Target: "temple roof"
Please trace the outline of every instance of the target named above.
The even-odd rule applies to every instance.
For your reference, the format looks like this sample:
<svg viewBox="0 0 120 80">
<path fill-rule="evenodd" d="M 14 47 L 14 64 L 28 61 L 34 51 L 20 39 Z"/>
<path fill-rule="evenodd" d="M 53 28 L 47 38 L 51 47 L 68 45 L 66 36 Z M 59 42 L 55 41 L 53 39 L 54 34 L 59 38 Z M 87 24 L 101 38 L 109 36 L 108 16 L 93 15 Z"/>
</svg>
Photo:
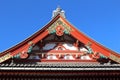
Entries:
<svg viewBox="0 0 120 80">
<path fill-rule="evenodd" d="M 55 71 L 66 70 L 78 71 L 81 70 L 79 71 L 84 70 L 89 70 L 87 71 L 96 70 L 105 70 L 103 71 L 107 70 L 105 71 L 110 70 L 120 70 L 120 64 L 114 64 L 112 65 L 108 64 L 100 65 L 102 64 L 92 63 L 81 63 L 79 62 L 75 63 L 77 62 L 71 63 L 67 63 L 69 62 L 64 63 L 66 62 L 62 63 L 55 62 L 49 63 L 46 62 L 42 63 L 43 62 L 36 64 L 9 64 L 11 65 L 7 64 L 1 64 L 0 66 L 0 70 L 27 70 L 25 71 L 30 70 L 37 70 L 35 71 L 44 70 L 48 70 L 52 71 L 57 70 Z"/>
<path fill-rule="evenodd" d="M 117 62 L 115 63 L 120 63 L 120 55 L 117 53 L 109 49 L 98 43 L 84 34 L 78 30 L 72 25 L 70 23 L 65 17 L 64 11 L 59 7 L 53 12 L 53 17 L 51 21 L 45 26 L 40 30 L 27 39 L 23 41 L 15 46 L 5 51 L 0 54 L 0 63 L 1 63 L 8 60 L 9 59 L 13 58 L 16 55 L 23 52 L 28 53 L 29 51 L 29 47 L 30 49 L 31 45 L 36 44 L 41 41 L 47 36 L 50 34 L 55 33 L 56 29 L 58 26 L 62 26 L 64 29 L 63 33 L 64 33 L 73 37 L 77 40 L 81 42 L 86 45 L 89 44 L 91 44 L 91 48 L 92 48 L 94 52 L 93 53 L 97 52 L 101 54 L 111 60 Z M 59 36 L 61 36 L 60 34 Z"/>
</svg>

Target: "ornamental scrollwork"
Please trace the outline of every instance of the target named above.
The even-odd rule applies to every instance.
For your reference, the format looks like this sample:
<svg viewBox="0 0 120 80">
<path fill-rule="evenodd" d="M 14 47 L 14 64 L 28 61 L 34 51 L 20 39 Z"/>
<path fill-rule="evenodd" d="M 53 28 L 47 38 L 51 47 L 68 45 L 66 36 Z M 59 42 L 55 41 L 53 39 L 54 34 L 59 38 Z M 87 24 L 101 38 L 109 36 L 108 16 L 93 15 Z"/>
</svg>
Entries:
<svg viewBox="0 0 120 80">
<path fill-rule="evenodd" d="M 58 26 L 62 26 L 64 28 L 63 32 L 66 34 L 71 34 L 69 33 L 73 30 L 71 28 L 59 19 L 55 22 L 48 28 L 49 34 L 56 33 L 56 29 Z"/>
</svg>

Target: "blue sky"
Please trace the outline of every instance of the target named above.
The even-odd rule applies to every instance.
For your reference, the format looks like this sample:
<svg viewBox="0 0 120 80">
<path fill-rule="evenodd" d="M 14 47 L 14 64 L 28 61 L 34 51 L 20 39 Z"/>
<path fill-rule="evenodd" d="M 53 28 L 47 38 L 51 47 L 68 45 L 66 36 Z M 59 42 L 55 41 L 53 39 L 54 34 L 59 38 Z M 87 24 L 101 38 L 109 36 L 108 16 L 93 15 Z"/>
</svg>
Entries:
<svg viewBox="0 0 120 80">
<path fill-rule="evenodd" d="M 66 12 L 66 16 L 67 20 L 71 23 L 81 31 L 96 41 L 100 43 L 110 49 L 119 53 L 120 53 L 120 36 L 119 38 L 120 32 L 120 0 L 0 0 L 0 52 L 1 52 L 15 45 L 24 40 L 34 33 L 40 29 L 50 21 L 52 16 L 52 11 L 55 10 L 58 5 L 60 5 L 62 9 Z"/>
</svg>

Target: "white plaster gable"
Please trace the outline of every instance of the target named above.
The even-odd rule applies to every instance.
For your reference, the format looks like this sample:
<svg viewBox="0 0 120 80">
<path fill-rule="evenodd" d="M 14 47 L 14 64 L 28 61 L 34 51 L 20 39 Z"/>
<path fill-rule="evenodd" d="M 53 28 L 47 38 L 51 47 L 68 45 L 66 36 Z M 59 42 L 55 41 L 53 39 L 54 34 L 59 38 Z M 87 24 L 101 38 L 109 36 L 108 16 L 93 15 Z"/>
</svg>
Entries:
<svg viewBox="0 0 120 80">
<path fill-rule="evenodd" d="M 64 43 L 63 45 L 66 49 L 71 50 L 77 50 L 77 48 L 72 44 L 68 43 Z"/>
</svg>

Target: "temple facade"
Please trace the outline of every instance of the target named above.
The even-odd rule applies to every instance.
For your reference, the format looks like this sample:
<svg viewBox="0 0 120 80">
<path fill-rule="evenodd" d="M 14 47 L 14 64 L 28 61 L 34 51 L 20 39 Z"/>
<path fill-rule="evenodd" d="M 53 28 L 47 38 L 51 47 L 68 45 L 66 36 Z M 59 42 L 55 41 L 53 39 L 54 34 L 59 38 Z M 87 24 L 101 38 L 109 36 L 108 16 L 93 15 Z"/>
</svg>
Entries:
<svg viewBox="0 0 120 80">
<path fill-rule="evenodd" d="M 92 80 L 119 80 L 120 74 L 120 55 L 117 53 L 113 51 L 98 43 L 84 34 L 78 30 L 72 25 L 70 23 L 66 18 L 65 16 L 65 12 L 59 7 L 57 9 L 53 11 L 53 13 L 51 21 L 40 30 L 27 39 L 13 47 L 7 50 L 0 53 L 0 79 L 15 80 L 31 80 L 29 79 L 36 80 L 64 80 Z"/>
</svg>

